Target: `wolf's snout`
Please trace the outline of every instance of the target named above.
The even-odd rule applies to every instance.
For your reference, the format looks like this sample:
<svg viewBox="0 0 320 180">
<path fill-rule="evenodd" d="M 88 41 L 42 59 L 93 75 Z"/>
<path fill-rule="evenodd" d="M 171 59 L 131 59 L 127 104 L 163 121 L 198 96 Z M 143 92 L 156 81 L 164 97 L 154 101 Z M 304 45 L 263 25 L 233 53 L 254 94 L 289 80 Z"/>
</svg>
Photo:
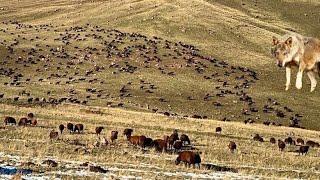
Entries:
<svg viewBox="0 0 320 180">
<path fill-rule="evenodd" d="M 279 61 L 278 60 L 277 65 L 278 67 L 282 67 L 282 63 Z"/>
</svg>

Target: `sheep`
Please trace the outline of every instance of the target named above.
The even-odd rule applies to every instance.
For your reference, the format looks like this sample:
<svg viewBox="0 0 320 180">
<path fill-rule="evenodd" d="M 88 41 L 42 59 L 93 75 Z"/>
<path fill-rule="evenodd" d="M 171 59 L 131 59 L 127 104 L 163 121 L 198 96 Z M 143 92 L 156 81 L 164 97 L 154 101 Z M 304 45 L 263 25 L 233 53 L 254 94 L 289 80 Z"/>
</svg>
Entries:
<svg viewBox="0 0 320 180">
<path fill-rule="evenodd" d="M 12 125 L 16 125 L 16 119 L 12 117 L 6 116 L 8 117 L 5 117 L 4 121 L 5 125 L 9 125 L 7 124 Z"/>
<path fill-rule="evenodd" d="M 70 133 L 74 132 L 74 125 L 72 123 L 68 123 L 67 125 L 67 129 L 68 129 Z"/>
<path fill-rule="evenodd" d="M 83 131 L 84 127 L 83 124 L 76 124 L 74 127 L 74 131 L 73 129 L 74 132 L 78 131 L 78 133 L 84 132 Z"/>
<path fill-rule="evenodd" d="M 194 169 L 196 164 L 197 165 L 198 165 L 199 170 L 200 168 L 201 158 L 199 154 L 200 153 L 196 153 L 191 151 L 183 151 L 182 153 L 181 151 L 176 159 L 175 164 L 178 165 L 181 163 L 179 162 L 184 162 L 186 167 L 187 167 L 187 164 L 189 168 L 192 163 Z"/>
<path fill-rule="evenodd" d="M 65 127 L 63 124 L 60 124 L 59 127 L 60 133 L 62 134 Z"/>
<path fill-rule="evenodd" d="M 230 140 L 228 147 L 232 153 L 237 149 L 237 146 L 235 142 L 231 141 Z"/>
<path fill-rule="evenodd" d="M 100 134 L 104 128 L 105 127 L 100 126 L 95 128 L 96 135 L 100 135 Z"/>
<path fill-rule="evenodd" d="M 111 138 L 112 144 L 114 141 L 115 140 L 118 138 L 118 131 L 112 131 L 111 134 Z"/>
<path fill-rule="evenodd" d="M 180 136 L 180 140 L 184 143 L 182 144 L 188 143 L 186 144 L 190 145 L 190 141 L 189 137 L 185 134 L 183 134 Z"/>
<path fill-rule="evenodd" d="M 278 146 L 280 151 L 283 151 L 286 146 L 284 142 L 282 140 L 278 139 Z"/>
</svg>

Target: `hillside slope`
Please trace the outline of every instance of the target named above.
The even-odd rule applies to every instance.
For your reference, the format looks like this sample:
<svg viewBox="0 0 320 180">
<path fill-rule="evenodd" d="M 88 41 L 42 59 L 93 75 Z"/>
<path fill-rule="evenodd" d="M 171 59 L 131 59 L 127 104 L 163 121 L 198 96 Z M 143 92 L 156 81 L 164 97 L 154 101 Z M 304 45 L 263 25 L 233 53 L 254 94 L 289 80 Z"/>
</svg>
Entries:
<svg viewBox="0 0 320 180">
<path fill-rule="evenodd" d="M 286 144 L 284 151 L 279 151 L 278 145 L 269 142 L 272 137 L 276 140 L 291 137 L 295 140 L 301 138 L 306 141 L 320 142 L 319 103 L 319 87 L 311 94 L 308 80 L 305 76 L 303 89 L 299 91 L 293 85 L 289 91 L 284 91 L 285 75 L 284 69 L 279 69 L 270 55 L 271 36 L 279 36 L 291 30 L 310 36 L 319 37 L 320 5 L 319 0 L 131 0 L 14 0 L 10 1 L 0 0 L 0 119 L 11 116 L 18 120 L 32 111 L 38 124 L 21 126 L 1 125 L 0 130 L 0 178 L 12 178 L 1 171 L 13 167 L 31 170 L 32 174 L 23 178 L 82 178 L 86 179 L 107 178 L 148 178 L 157 179 L 206 178 L 242 179 L 271 178 L 294 178 L 317 179 L 320 173 L 319 147 L 310 147 L 308 154 L 302 156 L 296 152 L 302 145 Z M 132 146 L 122 134 L 124 128 L 132 128 L 135 135 L 143 135 L 155 139 L 161 139 L 176 129 L 180 135 L 184 133 L 190 137 L 191 143 L 183 148 L 201 152 L 202 164 L 200 169 L 187 168 L 173 164 L 178 155 L 170 150 L 160 153 L 150 147 L 142 148 Z M 49 140 L 49 133 L 59 131 L 58 126 L 69 122 L 84 124 L 84 132 L 78 133 L 65 131 Z M 100 166 L 108 172 L 103 173 L 91 172 L 89 166 Z M 119 138 L 114 142 L 110 142 L 110 133 L 115 130 L 119 131 Z M 227 148 L 231 140 L 237 144 L 237 150 L 233 153 Z M 99 136 L 94 132 L 97 125 L 105 128 Z M 254 140 L 255 133 L 263 137 L 263 142 Z M 222 127 L 222 133 L 215 133 L 216 127 Z M 52 162 L 44 160 L 52 160 L 58 163 L 55 168 Z M 104 147 L 105 137 L 110 143 Z"/>
<path fill-rule="evenodd" d="M 287 125 L 291 117 L 296 113 L 304 115 L 301 126 L 314 129 L 319 129 L 320 125 L 317 120 L 319 104 L 318 91 L 309 94 L 308 79 L 305 80 L 303 90 L 299 91 L 292 86 L 291 91 L 284 92 L 284 70 L 279 69 L 274 65 L 274 61 L 270 56 L 270 42 L 271 36 L 285 33 L 286 29 L 293 29 L 303 34 L 318 37 L 317 25 L 319 21 L 319 2 L 287 1 L 195 1 L 56 1 L 52 3 L 48 1 L 25 1 L 1 2 L 2 6 L 0 20 L 7 22 L 11 20 L 34 25 L 51 24 L 51 28 L 34 30 L 30 29 L 24 32 L 14 26 L 8 27 L 2 26 L 15 34 L 1 33 L 2 38 L 10 40 L 5 43 L 3 48 L 24 34 L 31 39 L 41 36 L 36 42 L 19 42 L 22 48 L 38 45 L 43 46 L 49 45 L 54 48 L 61 46 L 61 42 L 54 40 L 61 32 L 77 33 L 77 29 L 72 29 L 68 27 L 82 26 L 86 28 L 88 22 L 92 28 L 96 25 L 102 28 L 111 29 L 117 29 L 123 32 L 139 33 L 150 38 L 154 36 L 173 42 L 180 42 L 193 45 L 199 49 L 198 54 L 210 56 L 222 62 L 227 62 L 229 67 L 235 66 L 248 67 L 256 73 L 259 80 L 255 81 L 246 92 L 252 97 L 260 113 L 249 117 L 258 121 L 269 121 Z M 209 65 L 205 73 L 196 76 L 185 70 L 177 67 L 175 63 L 171 61 L 169 56 L 167 61 L 160 65 L 166 71 L 177 74 L 176 78 L 164 76 L 160 74 L 151 73 L 154 68 L 131 75 L 109 76 L 111 72 L 103 73 L 100 77 L 109 79 L 110 86 L 104 88 L 106 94 L 112 97 L 106 100 L 113 102 L 123 102 L 130 108 L 143 110 L 147 107 L 181 115 L 197 115 L 210 117 L 216 119 L 245 120 L 249 118 L 241 116 L 249 107 L 232 103 L 239 100 L 237 96 L 232 98 L 225 98 L 221 103 L 219 98 L 213 98 L 208 102 L 202 100 L 208 96 L 213 97 L 222 90 L 211 90 L 222 84 L 218 81 L 232 81 L 233 77 L 228 77 L 220 70 Z M 156 94 L 135 93 L 132 98 L 118 98 L 118 91 L 129 81 L 137 86 L 132 89 L 138 88 L 139 78 L 155 85 L 158 89 Z M 283 107 L 288 106 L 296 112 L 292 114 L 286 114 L 285 120 L 280 119 L 274 114 L 270 116 L 261 112 L 270 101 L 278 101 L 282 106 L 274 108 L 283 112 Z M 91 65 L 101 64 L 107 66 L 112 62 L 105 64 L 104 57 L 100 57 L 81 67 L 89 71 Z M 42 89 L 32 86 L 27 91 L 32 91 L 35 97 L 44 98 L 49 98 Z M 13 88 L 8 97 L 18 96 L 22 88 Z M 87 42 L 81 41 L 82 47 L 95 48 L 94 41 Z M 220 73 L 213 79 L 218 82 L 201 80 L 205 76 L 211 76 L 216 73 Z M 212 101 L 224 104 L 224 108 L 217 109 L 212 107 Z M 60 86 L 55 87 L 53 81 L 48 87 L 60 93 Z M 170 100 L 159 104 L 159 99 Z M 68 88 L 64 91 L 80 87 L 76 86 Z M 5 91 L 9 86 L 1 85 Z M 2 79 L 3 84 L 10 81 Z M 85 83 L 84 87 L 93 86 Z M 227 92 L 230 88 L 221 89 Z M 189 97 L 196 100 L 190 102 Z M 104 38 L 106 33 L 100 33 Z M 82 32 L 83 36 L 89 32 Z M 241 72 L 235 75 L 242 76 Z M 96 101 L 91 105 L 97 105 Z M 54 63 L 51 68 L 55 69 Z M 39 78 L 44 79 L 42 74 Z M 81 93 L 82 97 L 87 95 Z"/>
</svg>

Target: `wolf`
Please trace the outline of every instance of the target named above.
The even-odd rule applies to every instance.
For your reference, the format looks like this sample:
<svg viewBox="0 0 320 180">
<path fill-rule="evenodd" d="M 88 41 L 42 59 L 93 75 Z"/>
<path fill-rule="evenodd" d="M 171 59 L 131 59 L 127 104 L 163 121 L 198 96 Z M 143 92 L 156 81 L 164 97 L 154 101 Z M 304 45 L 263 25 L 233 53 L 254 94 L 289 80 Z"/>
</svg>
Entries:
<svg viewBox="0 0 320 180">
<path fill-rule="evenodd" d="M 312 92 L 315 90 L 317 83 L 316 77 L 316 73 L 320 74 L 319 73 L 320 51 L 320 40 L 316 38 L 310 37 L 306 37 L 296 33 L 289 33 L 282 36 L 279 40 L 277 37 L 273 37 L 272 43 L 272 47 L 271 51 L 272 55 L 277 61 L 277 66 L 286 68 L 286 89 L 284 90 L 289 90 L 290 85 L 291 73 L 291 69 L 294 67 L 298 67 L 298 70 L 296 82 L 296 88 L 301 90 L 302 86 L 302 82 L 303 72 L 306 71 L 311 83 L 311 87 L 310 91 Z"/>
</svg>

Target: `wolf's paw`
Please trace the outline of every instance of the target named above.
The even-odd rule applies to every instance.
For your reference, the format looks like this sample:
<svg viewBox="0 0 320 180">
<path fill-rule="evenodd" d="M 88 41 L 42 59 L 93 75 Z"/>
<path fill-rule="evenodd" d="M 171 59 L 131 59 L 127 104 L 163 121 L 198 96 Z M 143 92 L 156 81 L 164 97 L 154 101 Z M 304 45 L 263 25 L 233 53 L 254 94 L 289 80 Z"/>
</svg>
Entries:
<svg viewBox="0 0 320 180">
<path fill-rule="evenodd" d="M 316 87 L 311 87 L 310 92 L 313 92 L 314 91 Z"/>
<path fill-rule="evenodd" d="M 285 91 L 288 91 L 289 90 L 289 86 L 286 86 Z"/>
<path fill-rule="evenodd" d="M 301 89 L 302 87 L 302 83 L 296 83 L 296 87 L 297 89 Z"/>
</svg>

